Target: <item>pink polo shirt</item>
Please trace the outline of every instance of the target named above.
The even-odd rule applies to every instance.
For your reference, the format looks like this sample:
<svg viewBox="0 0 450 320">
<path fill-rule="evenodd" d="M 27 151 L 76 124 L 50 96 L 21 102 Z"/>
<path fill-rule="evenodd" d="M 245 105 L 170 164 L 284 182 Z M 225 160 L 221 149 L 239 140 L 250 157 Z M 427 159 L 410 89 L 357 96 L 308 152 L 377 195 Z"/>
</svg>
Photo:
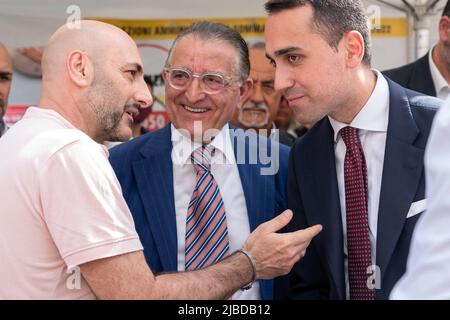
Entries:
<svg viewBox="0 0 450 320">
<path fill-rule="evenodd" d="M 91 261 L 135 251 L 143 250 L 135 229 L 131 214 L 122 195 L 121 188 L 109 163 L 107 149 L 73 126 L 56 112 L 52 110 L 30 107 L 23 118 L 8 131 L 0 140 L 0 299 L 96 299 L 93 293 L 76 266 Z"/>
</svg>

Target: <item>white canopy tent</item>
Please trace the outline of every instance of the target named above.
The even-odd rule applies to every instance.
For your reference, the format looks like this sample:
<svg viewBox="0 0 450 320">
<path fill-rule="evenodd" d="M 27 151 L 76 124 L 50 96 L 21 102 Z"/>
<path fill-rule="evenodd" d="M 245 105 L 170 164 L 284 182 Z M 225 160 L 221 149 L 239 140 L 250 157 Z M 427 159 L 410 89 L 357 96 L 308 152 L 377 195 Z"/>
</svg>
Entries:
<svg viewBox="0 0 450 320">
<path fill-rule="evenodd" d="M 188 18 L 223 18 L 265 16 L 263 5 L 264 1 L 258 0 L 243 1 L 239 0 L 146 0 L 129 0 L 125 1 L 119 0 L 102 0 L 98 1 L 84 0 L 1 0 L 0 5 L 0 38 L 8 46 L 14 47 L 38 45 L 45 43 L 53 31 L 67 20 L 73 12 L 67 14 L 67 9 L 74 5 L 80 8 L 81 18 L 94 17 L 126 19 L 155 19 Z"/>
<path fill-rule="evenodd" d="M 40 45 L 46 42 L 52 31 L 65 22 L 75 11 L 67 12 L 74 4 L 80 9 L 81 18 L 92 17 L 134 19 L 204 18 L 218 18 L 251 17 L 266 16 L 263 7 L 264 0 L 181 0 L 129 0 L 125 1 L 113 0 L 101 1 L 81 0 L 26 0 L 1 0 L 0 5 L 0 39 L 6 46 L 14 47 Z M 379 5 L 383 16 L 403 16 L 407 15 L 419 30 L 433 27 L 433 16 L 438 14 L 445 4 L 446 0 L 364 0 L 365 6 Z M 430 40 L 436 40 L 432 35 Z"/>
</svg>

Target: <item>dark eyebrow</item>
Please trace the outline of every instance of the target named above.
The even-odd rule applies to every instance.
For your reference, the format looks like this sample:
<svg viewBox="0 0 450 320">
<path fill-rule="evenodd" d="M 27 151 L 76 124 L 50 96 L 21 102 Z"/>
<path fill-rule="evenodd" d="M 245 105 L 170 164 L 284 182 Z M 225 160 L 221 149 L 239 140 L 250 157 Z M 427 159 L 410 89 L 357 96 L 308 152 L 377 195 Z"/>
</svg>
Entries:
<svg viewBox="0 0 450 320">
<path fill-rule="evenodd" d="M 267 85 L 267 84 L 272 85 L 274 84 L 274 80 L 264 80 L 266 81 L 261 81 L 261 83 Z"/>
<path fill-rule="evenodd" d="M 275 54 L 276 57 L 284 56 L 285 55 L 292 52 L 296 51 L 300 51 L 303 50 L 299 47 L 290 47 L 282 49 L 276 51 Z"/>
<path fill-rule="evenodd" d="M 6 71 L 0 71 L 0 76 L 12 76 L 13 75 L 12 72 Z"/>
<path fill-rule="evenodd" d="M 141 65 L 138 63 L 129 63 L 125 65 L 122 69 L 127 69 L 132 68 L 136 69 L 139 74 L 143 74 L 143 69 L 142 65 Z"/>
</svg>

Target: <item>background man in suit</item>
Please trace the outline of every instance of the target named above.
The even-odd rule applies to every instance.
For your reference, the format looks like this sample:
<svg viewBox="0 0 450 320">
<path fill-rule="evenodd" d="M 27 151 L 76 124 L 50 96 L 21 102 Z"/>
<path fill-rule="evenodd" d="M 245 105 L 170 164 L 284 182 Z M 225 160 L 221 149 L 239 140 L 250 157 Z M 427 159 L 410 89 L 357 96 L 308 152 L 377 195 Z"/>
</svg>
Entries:
<svg viewBox="0 0 450 320">
<path fill-rule="evenodd" d="M 275 71 L 273 67 L 265 56 L 265 44 L 262 42 L 258 42 L 249 47 L 250 69 L 250 77 L 253 81 L 253 85 L 248 97 L 241 107 L 235 109 L 231 123 L 241 128 L 255 130 L 260 134 L 275 137 L 279 142 L 289 146 L 292 146 L 296 138 L 285 131 L 275 127 L 275 122 L 281 102 L 281 93 L 277 92 L 273 86 L 275 75 Z M 271 129 L 279 129 L 273 131 Z"/>
<path fill-rule="evenodd" d="M 166 107 L 172 123 L 159 131 L 147 134 L 117 147 L 111 151 L 110 160 L 121 184 L 125 198 L 132 212 L 148 263 L 155 272 L 194 270 L 218 261 L 229 253 L 241 248 L 251 231 L 286 208 L 287 204 L 285 195 L 288 148 L 261 136 L 247 134 L 248 140 L 241 140 L 234 130 L 229 131 L 228 123 L 236 106 L 240 104 L 250 88 L 248 51 L 246 43 L 238 33 L 225 25 L 207 22 L 200 22 L 183 31 L 175 40 L 169 53 L 163 75 L 165 83 Z M 250 290 L 241 290 L 234 295 L 233 299 L 270 299 L 273 295 L 273 281 L 262 281 L 254 284 Z M 268 175 L 262 175 L 263 165 L 259 160 L 252 162 L 247 158 L 269 151 L 277 169 Z M 240 128 L 237 133 L 246 134 Z"/>
<path fill-rule="evenodd" d="M 448 1 L 439 22 L 439 41 L 426 55 L 414 62 L 398 68 L 384 71 L 385 75 L 396 82 L 405 87 L 425 94 L 438 97 L 442 99 L 446 99 L 450 92 L 450 5 L 450 1 Z"/>
<path fill-rule="evenodd" d="M 269 16 L 265 28 L 266 51 L 276 68 L 275 88 L 284 94 L 300 123 L 316 123 L 291 150 L 288 179 L 288 203 L 295 217 L 291 226 L 295 229 L 318 223 L 323 225 L 323 232 L 313 241 L 303 260 L 294 267 L 291 276 L 291 298 L 336 299 L 387 299 L 391 288 L 404 272 L 409 248 L 411 233 L 423 207 L 424 191 L 423 154 L 432 120 L 440 100 L 411 92 L 386 79 L 378 72 L 370 68 L 370 37 L 363 3 L 358 0 L 324 1 L 290 0 L 273 0 L 265 3 Z"/>
<path fill-rule="evenodd" d="M 11 87 L 12 75 L 12 62 L 7 50 L 1 42 L 0 45 L 0 138 L 6 129 L 3 120 L 3 115 L 5 114 L 8 103 L 8 99 L 9 93 Z"/>
</svg>

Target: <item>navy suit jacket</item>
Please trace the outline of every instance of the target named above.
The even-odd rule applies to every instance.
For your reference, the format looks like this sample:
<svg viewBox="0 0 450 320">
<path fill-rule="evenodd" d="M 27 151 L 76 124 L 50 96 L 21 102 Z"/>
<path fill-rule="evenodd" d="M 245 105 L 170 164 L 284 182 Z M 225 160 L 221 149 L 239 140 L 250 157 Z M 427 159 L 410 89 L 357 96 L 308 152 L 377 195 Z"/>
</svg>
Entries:
<svg viewBox="0 0 450 320">
<path fill-rule="evenodd" d="M 177 271 L 177 236 L 173 181 L 173 166 L 171 156 L 172 148 L 170 124 L 164 128 L 153 133 L 149 133 L 113 148 L 110 152 L 110 161 L 121 185 L 124 197 L 132 213 L 137 231 L 144 248 L 144 253 L 148 264 L 155 273 Z M 271 143 L 279 145 L 279 169 L 276 175 L 261 175 L 261 168 L 268 167 L 259 161 L 255 165 L 248 161 L 250 154 L 259 154 L 258 143 L 251 139 L 245 139 L 245 146 L 246 164 L 237 164 L 245 197 L 250 227 L 252 231 L 260 224 L 269 220 L 287 208 L 287 202 L 286 189 L 289 148 L 261 136 L 257 137 L 270 155 Z M 261 295 L 262 299 L 272 299 L 274 295 L 274 281 L 260 281 Z M 235 153 L 238 145 L 237 140 L 231 135 Z M 277 292 L 284 289 L 276 288 Z"/>
<path fill-rule="evenodd" d="M 342 219 L 341 214 L 334 152 L 333 129 L 326 116 L 302 137 L 292 149 L 289 164 L 288 189 L 288 206 L 294 211 L 294 219 L 287 229 L 299 229 L 318 224 L 323 224 L 323 231 L 312 240 L 304 258 L 295 265 L 290 275 L 290 299 L 345 299 L 345 282 Z M 412 233 L 419 214 L 407 219 L 407 214 L 412 203 L 425 198 L 424 159 L 424 152 L 433 118 L 441 100 L 408 90 L 389 80 L 390 93 L 389 121 L 387 133 L 377 227 L 376 262 L 380 269 L 381 288 L 376 290 L 376 299 L 387 299 L 394 285 L 405 271 Z"/>
<path fill-rule="evenodd" d="M 434 85 L 431 73 L 429 62 L 429 53 L 418 60 L 404 66 L 394 69 L 383 71 L 383 74 L 399 84 L 404 87 L 427 95 L 433 96 L 437 95 Z"/>
</svg>

